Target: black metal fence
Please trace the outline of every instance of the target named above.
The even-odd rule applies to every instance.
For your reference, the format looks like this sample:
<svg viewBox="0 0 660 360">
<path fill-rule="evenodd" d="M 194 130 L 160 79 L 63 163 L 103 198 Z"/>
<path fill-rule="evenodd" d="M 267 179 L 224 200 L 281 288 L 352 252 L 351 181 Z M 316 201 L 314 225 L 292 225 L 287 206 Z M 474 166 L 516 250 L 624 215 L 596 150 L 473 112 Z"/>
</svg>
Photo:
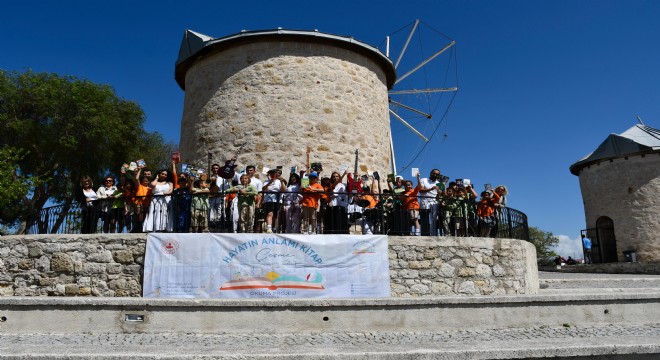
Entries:
<svg viewBox="0 0 660 360">
<path fill-rule="evenodd" d="M 195 195 L 187 193 L 164 196 L 136 197 L 136 196 L 97 200 L 83 204 L 77 202 L 45 208 L 36 215 L 27 219 L 27 234 L 55 234 L 149 232 L 217 232 L 221 233 L 244 232 L 302 233 L 333 234 L 375 234 L 402 235 L 485 236 L 529 240 L 527 217 L 524 213 L 508 207 L 498 208 L 488 222 L 480 221 L 476 214 L 476 203 L 472 201 L 439 201 L 428 199 L 430 203 L 419 210 L 419 228 L 412 228 L 415 223 L 410 212 L 401 208 L 400 195 L 380 194 L 373 195 L 377 202 L 375 206 L 366 206 L 361 196 L 353 194 L 334 194 L 348 198 L 348 206 L 335 206 L 321 195 L 320 204 L 316 209 L 301 207 L 299 201 L 303 194 L 291 193 L 260 194 L 264 197 L 259 206 L 242 204 L 239 198 L 229 199 L 223 193 Z"/>
</svg>

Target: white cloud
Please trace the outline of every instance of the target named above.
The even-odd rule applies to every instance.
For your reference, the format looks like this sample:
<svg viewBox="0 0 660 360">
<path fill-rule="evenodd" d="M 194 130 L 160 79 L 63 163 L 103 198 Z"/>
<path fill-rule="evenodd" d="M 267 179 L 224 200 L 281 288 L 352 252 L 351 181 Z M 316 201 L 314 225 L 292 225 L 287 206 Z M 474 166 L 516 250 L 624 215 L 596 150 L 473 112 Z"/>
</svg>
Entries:
<svg viewBox="0 0 660 360">
<path fill-rule="evenodd" d="M 556 235 L 559 240 L 558 246 L 552 248 L 557 254 L 567 258 L 569 255 L 575 259 L 583 259 L 583 253 L 581 239 L 580 237 L 573 239 L 568 236 L 564 235 Z"/>
</svg>

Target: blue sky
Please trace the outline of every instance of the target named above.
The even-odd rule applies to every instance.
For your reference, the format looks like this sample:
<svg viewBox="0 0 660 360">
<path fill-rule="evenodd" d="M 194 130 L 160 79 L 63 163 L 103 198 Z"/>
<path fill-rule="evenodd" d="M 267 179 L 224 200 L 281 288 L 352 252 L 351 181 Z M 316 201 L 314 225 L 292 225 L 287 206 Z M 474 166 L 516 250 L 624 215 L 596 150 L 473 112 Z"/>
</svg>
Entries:
<svg viewBox="0 0 660 360">
<path fill-rule="evenodd" d="M 349 35 L 374 46 L 382 45 L 386 36 L 417 20 L 455 40 L 459 91 L 446 118 L 441 120 L 448 98 L 444 98 L 434 115 L 433 125 L 442 121 L 434 138 L 411 166 L 421 168 L 423 175 L 435 166 L 452 178 L 470 178 L 476 184 L 506 184 L 510 190 L 509 205 L 528 214 L 530 224 L 562 236 L 562 252 L 568 255 L 585 222 L 578 180 L 567 167 L 594 149 L 611 133 L 620 133 L 636 123 L 637 114 L 650 126 L 660 128 L 660 1 L 335 1 L 331 2 L 281 1 L 225 2 L 217 1 L 100 2 L 78 1 L 27 1 L 3 3 L 0 24 L 3 37 L 0 68 L 7 70 L 27 70 L 71 75 L 111 85 L 121 97 L 138 102 L 147 114 L 147 130 L 160 132 L 168 139 L 178 143 L 184 93 L 174 81 L 174 65 L 185 28 L 215 37 L 229 35 L 244 29 L 255 30 L 281 27 Z M 419 139 L 393 121 L 397 166 L 407 164 L 420 144 Z M 429 66 L 430 78 L 419 81 L 442 85 L 448 56 Z M 430 31 L 414 49 L 423 49 L 427 55 L 447 40 Z M 401 32 L 392 38 L 393 57 L 401 43 Z M 423 53 L 410 51 L 405 61 L 422 60 Z M 414 82 L 409 87 L 424 87 Z M 428 129 L 430 124 L 418 124 Z"/>
</svg>

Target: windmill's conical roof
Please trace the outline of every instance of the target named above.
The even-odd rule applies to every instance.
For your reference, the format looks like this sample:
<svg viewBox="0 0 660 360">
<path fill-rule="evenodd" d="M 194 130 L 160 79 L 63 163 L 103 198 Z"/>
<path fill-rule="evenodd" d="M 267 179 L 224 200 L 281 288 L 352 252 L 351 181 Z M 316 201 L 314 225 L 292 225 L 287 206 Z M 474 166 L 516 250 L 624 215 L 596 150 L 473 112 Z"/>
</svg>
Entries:
<svg viewBox="0 0 660 360">
<path fill-rule="evenodd" d="M 637 124 L 620 134 L 610 134 L 594 151 L 570 166 L 571 173 L 575 175 L 579 175 L 580 170 L 589 165 L 600 161 L 618 158 L 633 155 L 660 151 L 660 130 L 641 124 Z"/>
<path fill-rule="evenodd" d="M 351 37 L 320 32 L 316 30 L 292 30 L 279 28 L 270 30 L 258 30 L 250 31 L 244 30 L 238 33 L 218 38 L 213 37 L 189 30 L 185 31 L 179 51 L 179 55 L 175 67 L 175 79 L 181 88 L 185 90 L 185 80 L 186 72 L 197 59 L 214 51 L 221 51 L 230 47 L 251 42 L 264 41 L 292 41 L 326 43 L 360 53 L 371 58 L 384 69 L 388 90 L 392 87 L 396 79 L 396 71 L 392 62 L 386 55 L 381 53 L 379 49 Z"/>
</svg>

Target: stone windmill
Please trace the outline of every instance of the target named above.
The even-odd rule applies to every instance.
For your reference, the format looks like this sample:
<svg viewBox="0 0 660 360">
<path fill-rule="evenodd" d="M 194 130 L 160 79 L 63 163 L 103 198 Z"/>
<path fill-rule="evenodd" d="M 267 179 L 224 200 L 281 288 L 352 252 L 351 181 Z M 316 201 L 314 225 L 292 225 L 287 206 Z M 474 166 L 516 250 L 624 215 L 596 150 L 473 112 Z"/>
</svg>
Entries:
<svg viewBox="0 0 660 360">
<path fill-rule="evenodd" d="M 378 49 L 350 37 L 310 31 L 276 29 L 257 31 L 245 31 L 220 38 L 214 38 L 188 30 L 184 35 L 175 69 L 175 80 L 185 92 L 184 108 L 181 126 L 180 149 L 183 163 L 206 164 L 208 153 L 218 164 L 235 155 L 240 168 L 256 164 L 258 173 L 262 167 L 305 167 L 308 148 L 312 161 L 322 163 L 326 174 L 348 164 L 351 172 L 355 164 L 359 173 L 376 171 L 389 174 L 395 167 L 390 127 L 390 114 L 424 138 L 398 114 L 390 109 L 391 90 L 397 82 L 413 73 L 453 45 L 449 44 L 397 80 L 396 68 L 407 48 L 407 42 L 395 64 Z M 416 111 L 396 101 L 396 107 Z M 430 91 L 457 91 L 451 88 Z M 408 41 L 418 27 L 416 22 Z M 354 149 L 360 149 L 358 161 Z"/>
</svg>

